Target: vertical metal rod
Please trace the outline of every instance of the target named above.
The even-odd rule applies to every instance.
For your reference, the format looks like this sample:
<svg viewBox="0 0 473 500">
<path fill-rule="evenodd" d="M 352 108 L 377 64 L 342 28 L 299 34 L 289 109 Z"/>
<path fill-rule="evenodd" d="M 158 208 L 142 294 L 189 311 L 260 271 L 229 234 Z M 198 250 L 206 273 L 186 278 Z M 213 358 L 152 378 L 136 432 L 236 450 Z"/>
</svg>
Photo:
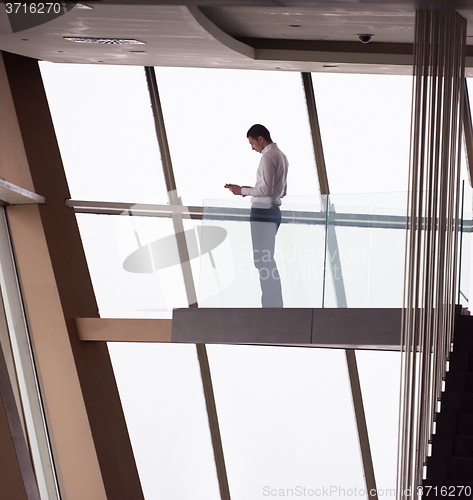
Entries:
<svg viewBox="0 0 473 500">
<path fill-rule="evenodd" d="M 345 351 L 348 371 L 349 375 L 358 434 L 361 448 L 362 463 L 365 476 L 365 482 L 367 490 L 367 495 L 370 500 L 378 497 L 371 452 L 369 444 L 369 438 L 366 423 L 366 418 L 364 410 L 362 393 L 356 359 L 355 351 L 351 349 L 346 349 Z"/>
<path fill-rule="evenodd" d="M 463 241 L 463 228 L 464 206 L 464 194 L 465 182 L 463 179 L 462 183 L 462 187 L 461 210 L 461 214 L 459 223 L 460 225 L 460 232 L 459 255 L 458 278 L 458 284 L 457 303 L 460 304 L 461 302 L 461 279 L 462 263 Z"/>
<path fill-rule="evenodd" d="M 406 242 L 406 265 L 402 341 L 402 373 L 398 473 L 398 499 L 408 498 L 407 491 L 413 491 L 421 482 L 437 401 L 441 391 L 441 381 L 446 369 L 446 360 L 452 335 L 458 252 L 458 227 L 460 200 L 459 176 L 461 127 L 465 105 L 464 97 L 464 62 L 466 31 L 466 21 L 453 10 L 421 10 L 416 12 L 416 37 L 414 56 L 413 103 L 411 126 L 410 186 L 408 238 Z"/>
<path fill-rule="evenodd" d="M 170 205 L 182 205 L 181 199 L 178 195 L 176 185 L 164 120 L 155 73 L 154 67 L 145 67 L 145 71 L 154 118 L 157 137 L 161 154 L 163 169 Z M 189 307 L 198 307 L 194 281 L 191 268 L 187 244 L 185 237 L 184 227 L 182 214 L 174 213 L 172 217 L 184 281 Z"/>
<path fill-rule="evenodd" d="M 176 185 L 166 131 L 162 110 L 154 67 L 144 67 L 145 71 L 151 103 L 158 142 L 159 144 L 162 161 L 162 166 L 167 189 L 170 196 L 176 193 Z M 173 201 L 169 200 L 171 204 L 178 204 Z"/>
<path fill-rule="evenodd" d="M 196 344 L 200 368 L 201 369 L 202 379 L 211 435 L 219 485 L 221 498 L 223 500 L 230 500 L 230 494 L 222 443 L 213 388 L 209 363 L 205 344 Z"/>
<path fill-rule="evenodd" d="M 406 256 L 405 261 L 404 302 L 402 317 L 401 342 L 401 380 L 399 414 L 398 459 L 397 490 L 399 499 L 405 483 L 405 472 L 407 468 L 407 454 L 409 438 L 408 416 L 412 390 L 412 382 L 409 376 L 411 372 L 412 354 L 411 350 L 414 319 L 416 312 L 411 306 L 413 299 L 413 289 L 412 282 L 406 278 L 413 274 L 415 266 L 412 250 L 418 223 L 418 217 L 407 217 L 405 252 Z M 411 140 L 409 174 L 409 187 L 408 191 L 412 194 L 408 197 L 407 210 L 408 215 L 414 212 L 417 204 L 417 177 L 413 167 L 417 162 L 418 151 L 417 146 L 418 136 L 412 132 L 419 129 L 420 113 L 416 112 L 421 102 L 421 86 L 417 85 L 415 77 L 412 88 L 413 96 L 411 110 Z M 418 74 L 417 62 L 419 58 L 420 42 L 414 45 L 414 77 Z M 421 25 L 419 21 L 416 25 L 416 40 L 423 40 L 418 35 Z"/>
<path fill-rule="evenodd" d="M 197 353 L 200 369 L 207 412 L 220 492 L 222 500 L 231 500 L 221 437 L 209 363 L 205 344 L 196 344 Z M 162 109 L 160 101 L 157 82 L 154 67 L 145 67 L 145 70 L 154 117 L 158 141 L 160 148 L 163 168 L 170 204 L 182 205 L 181 199 L 178 195 L 172 164 Z M 187 245 L 185 238 L 182 214 L 172 214 L 174 227 L 189 306 L 194 308 L 198 307 L 197 299 Z"/>
<path fill-rule="evenodd" d="M 329 206 L 329 197 L 330 196 L 326 195 L 325 211 L 326 215 L 325 220 L 325 227 L 324 250 L 324 260 L 323 279 L 322 302 L 322 308 L 326 307 L 325 306 L 325 302 L 326 280 L 327 260 L 328 238 L 328 228 Z"/>
</svg>

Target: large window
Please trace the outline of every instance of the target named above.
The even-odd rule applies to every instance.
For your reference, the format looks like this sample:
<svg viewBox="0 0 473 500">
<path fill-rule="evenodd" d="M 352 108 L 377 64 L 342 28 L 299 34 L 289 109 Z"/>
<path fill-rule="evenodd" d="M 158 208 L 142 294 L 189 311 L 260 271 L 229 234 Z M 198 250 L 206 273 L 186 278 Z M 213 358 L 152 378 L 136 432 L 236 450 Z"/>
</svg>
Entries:
<svg viewBox="0 0 473 500">
<path fill-rule="evenodd" d="M 157 344 L 109 343 L 109 349 L 142 485 L 146 500 L 203 498 L 213 500 L 220 498 L 210 435 L 195 346 L 172 344 Z"/>
<path fill-rule="evenodd" d="M 56 64 L 43 62 L 40 66 L 72 199 L 122 202 L 165 203 L 167 198 L 148 91 L 143 68 L 130 66 L 113 66 Z"/>
<path fill-rule="evenodd" d="M 364 489 L 361 460 L 344 354 L 343 350 L 308 349 L 246 346 L 209 346 L 210 361 L 214 379 L 216 399 L 220 419 L 231 493 L 234 500 L 257 499 L 273 496 L 303 496 L 304 488 L 307 496 L 320 496 L 314 492 L 336 488 L 332 493 L 334 498 L 343 498 L 343 491 Z"/>
<path fill-rule="evenodd" d="M 407 190 L 408 180 L 412 76 L 332 74 L 313 73 L 314 92 L 317 104 L 331 194 L 350 193 L 398 192 Z"/>
<path fill-rule="evenodd" d="M 318 259 L 312 279 L 285 284 L 289 307 L 340 307 L 335 286 L 330 280 L 328 267 L 334 258 L 327 236 L 332 214 L 342 213 L 346 220 L 332 226 L 344 274 L 348 307 L 400 307 L 402 295 L 403 230 L 374 227 L 392 216 L 397 224 L 405 214 L 405 194 L 365 196 L 361 193 L 407 190 L 410 102 L 410 78 L 401 77 L 326 74 L 313 76 L 331 194 L 329 216 L 319 224 L 281 227 L 279 255 L 292 255 L 300 246 L 300 237 Z M 346 491 L 365 487 L 344 350 L 215 345 L 207 347 L 232 500 L 265 498 L 281 490 L 336 488 L 341 499 Z M 300 73 L 158 68 L 156 74 L 177 189 L 184 206 L 249 208 L 249 201 L 243 206 L 223 187 L 226 182 L 253 185 L 259 158 L 247 141 L 246 132 L 253 123 L 264 123 L 289 159 L 288 195 L 282 210 L 326 213 L 325 198 L 320 198 L 309 125 Z M 168 203 L 144 68 L 56 65 L 43 63 L 42 70 L 72 198 L 99 202 Z M 108 345 L 146 500 L 220 497 L 200 376 L 194 346 L 127 343 Z M 78 221 L 101 316 L 120 318 L 171 318 L 172 308 L 188 306 L 175 230 L 179 214 L 142 217 L 130 210 L 118 215 L 78 214 Z M 358 358 L 376 475 L 382 488 L 393 488 L 399 375 L 398 353 L 358 352 Z M 246 265 L 252 269 L 249 230 L 245 223 L 228 217 L 225 223 L 204 217 L 204 221 L 184 219 L 183 228 L 198 239 L 200 230 L 212 224 L 234 232 L 213 252 L 191 259 L 192 280 L 202 307 L 252 307 L 259 299 L 258 278 L 236 284 L 235 273 L 219 274 L 218 264 L 232 262 L 231 252 L 247 245 Z M 280 268 L 290 277 L 297 265 L 287 259 Z M 390 392 L 382 393 L 378 383 L 380 373 Z M 376 411 L 382 397 L 383 413 Z M 389 293 L 382 287 L 390 281 Z"/>
<path fill-rule="evenodd" d="M 186 205 L 201 205 L 204 199 L 209 200 L 229 197 L 229 192 L 223 186 L 227 183 L 254 185 L 259 155 L 251 149 L 246 136 L 248 129 L 255 123 L 264 124 L 270 131 L 273 139 L 289 159 L 288 196 L 317 195 L 318 188 L 305 101 L 300 74 L 289 72 L 218 70 L 174 68 L 156 68 L 158 82 L 178 190 Z"/>
</svg>

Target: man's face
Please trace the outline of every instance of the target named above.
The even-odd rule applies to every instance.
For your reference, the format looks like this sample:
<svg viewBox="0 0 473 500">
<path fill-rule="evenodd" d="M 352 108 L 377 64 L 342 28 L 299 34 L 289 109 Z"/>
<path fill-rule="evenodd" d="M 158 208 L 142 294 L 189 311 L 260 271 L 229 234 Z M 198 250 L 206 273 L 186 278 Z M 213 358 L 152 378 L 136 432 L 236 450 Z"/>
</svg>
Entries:
<svg viewBox="0 0 473 500">
<path fill-rule="evenodd" d="M 256 138 L 249 136 L 251 137 L 248 137 L 249 142 L 253 150 L 258 152 L 261 153 L 265 146 L 263 137 L 259 136 L 261 137 Z"/>
</svg>

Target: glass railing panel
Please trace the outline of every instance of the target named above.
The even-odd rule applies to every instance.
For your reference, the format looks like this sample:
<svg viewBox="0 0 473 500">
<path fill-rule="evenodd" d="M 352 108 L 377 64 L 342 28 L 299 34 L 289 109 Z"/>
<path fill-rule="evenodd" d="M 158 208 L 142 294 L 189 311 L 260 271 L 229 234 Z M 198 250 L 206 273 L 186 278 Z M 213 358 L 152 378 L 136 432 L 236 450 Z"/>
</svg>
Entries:
<svg viewBox="0 0 473 500">
<path fill-rule="evenodd" d="M 204 307 L 261 307 L 261 292 L 259 276 L 253 260 L 253 250 L 249 219 L 251 206 L 249 199 L 233 199 L 229 200 L 209 200 L 204 206 L 202 226 L 202 251 L 200 273 L 199 304 Z M 313 204 L 302 204 L 300 199 L 298 204 L 287 202 L 281 207 L 282 221 L 276 237 L 275 258 L 281 281 L 284 307 L 322 307 L 325 250 L 325 213 L 321 210 L 319 201 L 316 210 Z M 264 261 L 267 255 L 263 252 L 255 257 Z"/>
<path fill-rule="evenodd" d="M 308 211 L 307 207 L 294 205 L 293 212 L 301 212 L 310 219 L 306 223 L 294 218 L 281 226 L 278 234 L 276 258 L 280 270 L 283 291 L 284 307 L 310 307 L 315 308 L 322 307 L 323 301 L 323 292 L 325 257 L 324 245 L 326 228 L 323 212 Z"/>
<path fill-rule="evenodd" d="M 403 305 L 404 281 L 404 262 L 406 231 L 401 228 L 378 228 L 371 231 L 370 262 L 369 279 L 369 292 L 368 296 L 367 307 L 390 307 L 401 308 Z M 405 219 L 404 214 L 399 214 L 395 217 L 399 220 Z"/>
<path fill-rule="evenodd" d="M 114 216 L 83 214 L 76 214 L 92 281 L 101 317 L 128 318 L 171 318 L 173 308 L 188 306 L 173 224 L 171 218 L 130 216 L 126 214 L 122 216 Z"/>
<path fill-rule="evenodd" d="M 369 193 L 362 195 L 331 195 L 329 209 L 328 250 L 327 255 L 328 267 L 331 271 L 331 280 L 326 280 L 325 307 L 402 307 L 403 296 L 407 193 Z"/>
<path fill-rule="evenodd" d="M 402 307 L 406 226 L 406 192 L 395 194 L 341 195 L 326 197 L 288 197 L 281 207 L 282 221 L 276 239 L 275 256 L 282 286 L 284 307 Z M 254 261 L 249 218 L 251 205 L 248 199 L 230 198 L 221 200 L 205 200 L 201 235 L 203 248 L 201 258 L 199 283 L 200 303 L 202 307 L 261 307 L 261 289 Z M 214 238 L 220 227 L 222 241 Z"/>
<path fill-rule="evenodd" d="M 214 246 L 211 242 L 213 235 L 205 231 L 218 227 L 226 239 L 217 247 L 201 256 L 199 274 L 199 293 L 198 297 L 200 307 L 260 307 L 259 279 L 251 257 L 251 240 L 244 222 L 228 220 L 230 221 L 219 221 L 218 226 L 209 221 L 203 225 L 202 240 L 203 246 Z"/>
<path fill-rule="evenodd" d="M 364 194 L 355 204 L 354 197 L 330 196 L 328 206 L 326 197 L 291 199 L 285 200 L 281 208 L 282 220 L 276 239 L 275 257 L 281 281 L 284 308 L 303 307 L 402 307 L 406 226 L 405 212 L 392 200 L 385 201 L 387 208 L 380 206 L 379 200 Z M 172 309 L 189 306 L 175 233 L 175 225 L 171 217 L 143 217 L 127 212 L 120 216 L 78 214 L 78 221 L 102 317 L 171 317 Z M 202 220 L 183 216 L 182 225 L 190 257 L 193 284 L 200 307 L 261 307 L 261 285 L 254 261 L 249 219 L 250 199 L 235 198 L 231 199 L 209 200 L 203 208 Z M 471 213 L 464 212 L 459 267 L 459 300 L 465 307 L 469 304 Z M 404 202 L 405 193 L 397 197 Z"/>
<path fill-rule="evenodd" d="M 328 209 L 328 218 L 326 252 L 326 273 L 324 298 L 324 307 L 367 307 L 370 246 L 371 220 L 369 209 L 354 209 L 350 207 L 336 206 L 330 202 Z"/>
</svg>

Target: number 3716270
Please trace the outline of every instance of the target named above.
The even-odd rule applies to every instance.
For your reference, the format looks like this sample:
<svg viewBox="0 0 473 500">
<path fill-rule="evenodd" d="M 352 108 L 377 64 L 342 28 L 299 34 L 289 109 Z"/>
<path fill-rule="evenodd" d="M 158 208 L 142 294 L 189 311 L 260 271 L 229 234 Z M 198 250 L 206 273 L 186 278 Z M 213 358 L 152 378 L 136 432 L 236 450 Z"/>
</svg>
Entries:
<svg viewBox="0 0 473 500">
<path fill-rule="evenodd" d="M 456 498 L 461 497 L 469 498 L 472 493 L 472 486 L 466 486 L 452 485 L 450 486 L 423 486 L 419 487 L 417 493 L 419 497 L 452 497 Z"/>
<path fill-rule="evenodd" d="M 18 3 L 6 3 L 5 5 L 7 14 L 51 14 L 53 13 L 58 14 L 62 12 L 62 7 L 60 2 L 33 3 Z"/>
</svg>

